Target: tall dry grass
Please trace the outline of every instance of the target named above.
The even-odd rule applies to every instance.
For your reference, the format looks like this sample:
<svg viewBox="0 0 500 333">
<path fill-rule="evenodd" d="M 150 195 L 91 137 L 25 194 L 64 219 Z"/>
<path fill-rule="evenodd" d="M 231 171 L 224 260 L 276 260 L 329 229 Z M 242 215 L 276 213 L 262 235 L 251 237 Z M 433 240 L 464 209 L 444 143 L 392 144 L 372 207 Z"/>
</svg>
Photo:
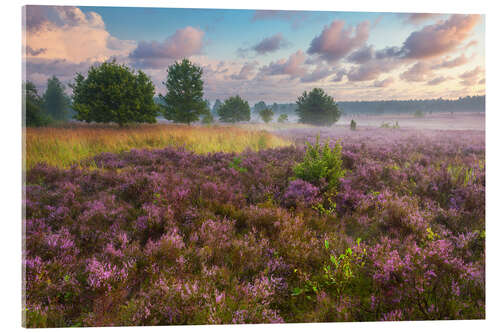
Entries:
<svg viewBox="0 0 500 333">
<path fill-rule="evenodd" d="M 25 134 L 26 143 L 25 158 L 27 170 L 41 161 L 51 165 L 66 168 L 83 159 L 104 152 L 121 152 L 133 149 L 157 149 L 169 146 L 184 148 L 197 153 L 220 152 L 240 152 L 246 149 L 257 150 L 291 145 L 290 141 L 262 130 L 255 130 L 224 126 L 196 126 L 155 124 L 157 125 L 142 125 L 134 127 L 124 128 L 109 126 L 95 126 L 83 125 L 68 127 L 34 128 L 27 128 Z"/>
</svg>

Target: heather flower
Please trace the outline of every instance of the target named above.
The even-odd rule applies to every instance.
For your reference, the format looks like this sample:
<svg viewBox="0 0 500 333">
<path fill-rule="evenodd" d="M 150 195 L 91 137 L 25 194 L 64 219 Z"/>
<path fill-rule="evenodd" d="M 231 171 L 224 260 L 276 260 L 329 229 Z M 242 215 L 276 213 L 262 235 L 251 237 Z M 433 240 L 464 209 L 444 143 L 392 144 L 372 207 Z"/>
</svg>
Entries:
<svg viewBox="0 0 500 333">
<path fill-rule="evenodd" d="M 286 206 L 311 206 L 318 202 L 319 193 L 319 189 L 315 186 L 306 181 L 299 179 L 291 181 L 287 189 L 286 190 L 283 198 Z"/>
<path fill-rule="evenodd" d="M 38 165 L 27 171 L 24 258 L 28 326 L 51 326 L 84 325 L 91 326 L 300 322 L 326 321 L 468 319 L 485 318 L 485 207 L 484 134 L 472 132 L 387 131 L 369 128 L 356 131 L 336 127 L 332 129 L 320 129 L 320 142 L 342 140 L 342 166 L 348 170 L 331 193 L 320 192 L 328 186 L 319 179 L 317 186 L 300 179 L 292 180 L 294 166 L 304 160 L 303 140 L 313 141 L 317 133 L 307 128 L 284 130 L 282 134 L 297 137 L 297 146 L 253 152 L 197 154 L 180 149 L 138 150 L 116 154 L 105 153 L 89 159 L 90 170 L 83 166 L 64 169 Z M 334 210 L 335 214 L 318 214 L 320 203 Z M 239 171 L 229 165 L 240 157 Z M 328 268 L 335 280 L 324 278 Z"/>
</svg>

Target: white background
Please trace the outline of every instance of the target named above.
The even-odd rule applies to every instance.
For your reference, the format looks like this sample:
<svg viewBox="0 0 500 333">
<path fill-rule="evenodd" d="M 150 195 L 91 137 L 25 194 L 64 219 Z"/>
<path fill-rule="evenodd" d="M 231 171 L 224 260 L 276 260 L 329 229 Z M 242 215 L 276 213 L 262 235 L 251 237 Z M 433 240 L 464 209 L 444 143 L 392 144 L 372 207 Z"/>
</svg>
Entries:
<svg viewBox="0 0 500 333">
<path fill-rule="evenodd" d="M 12 0 L 2 2 L 1 11 L 0 81 L 1 87 L 0 120 L 0 163 L 1 167 L 0 176 L 0 231 L 1 258 L 0 265 L 0 330 L 7 332 L 21 329 L 21 168 L 22 155 L 21 132 L 21 6 L 25 4 L 115 6 L 254 9 L 275 9 L 353 11 L 401 12 L 471 13 L 486 14 L 486 136 L 487 212 L 486 216 L 487 276 L 486 320 L 476 321 L 459 321 L 380 323 L 293 324 L 271 325 L 179 326 L 146 328 L 150 332 L 160 332 L 166 329 L 173 332 L 191 332 L 195 331 L 222 332 L 284 331 L 289 332 L 315 331 L 328 332 L 335 330 L 354 332 L 379 331 L 388 332 L 429 332 L 433 331 L 480 332 L 498 331 L 500 326 L 500 294 L 498 269 L 500 236 L 499 232 L 500 201 L 499 164 L 500 146 L 499 96 L 500 90 L 499 74 L 500 14 L 496 0 L 478 0 L 463 1 L 453 0 L 428 0 L 408 1 L 396 0 L 300 1 L 292 0 L 266 1 L 196 0 L 170 1 L 164 0 L 124 1 L 111 0 L 89 1 L 85 0 L 71 1 L 25 1 Z M 117 332 L 123 330 L 136 332 L 144 328 L 108 328 L 103 330 Z M 97 328 L 88 330 L 95 331 L 104 329 Z M 60 328 L 57 332 L 69 330 Z"/>
</svg>

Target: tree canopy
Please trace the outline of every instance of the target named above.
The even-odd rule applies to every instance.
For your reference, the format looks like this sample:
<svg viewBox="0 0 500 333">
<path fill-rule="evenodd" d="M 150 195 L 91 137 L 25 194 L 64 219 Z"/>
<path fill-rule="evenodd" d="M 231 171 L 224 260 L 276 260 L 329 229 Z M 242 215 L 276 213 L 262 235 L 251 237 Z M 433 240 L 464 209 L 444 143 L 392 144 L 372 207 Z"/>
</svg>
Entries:
<svg viewBox="0 0 500 333">
<path fill-rule="evenodd" d="M 53 76 L 47 80 L 47 88 L 43 96 L 43 106 L 45 113 L 55 120 L 67 120 L 69 117 L 69 109 L 71 102 L 69 97 L 64 90 L 64 86 L 60 80 L 55 76 Z"/>
<path fill-rule="evenodd" d="M 220 121 L 233 123 L 241 121 L 250 121 L 250 110 L 249 103 L 237 95 L 228 98 L 224 102 L 217 110 Z"/>
<path fill-rule="evenodd" d="M 296 112 L 299 114 L 299 122 L 308 124 L 329 126 L 336 122 L 340 118 L 341 112 L 333 98 L 325 93 L 323 89 L 319 88 L 314 88 L 312 91 L 303 93 L 296 102 L 298 107 Z"/>
<path fill-rule="evenodd" d="M 110 62 L 105 62 L 98 66 L 91 66 L 86 77 L 77 72 L 74 84 L 70 85 L 73 90 L 73 107 L 77 113 L 75 118 L 82 121 L 105 123 L 114 122 L 122 126 L 129 123 L 152 123 L 156 122 L 157 106 L 153 99 L 155 92 L 154 86 L 150 78 L 143 72 L 139 70 L 137 73 L 124 65 L 118 64 L 114 60 Z"/>
<path fill-rule="evenodd" d="M 201 68 L 193 64 L 187 59 L 183 59 L 181 62 L 176 62 L 168 68 L 167 80 L 162 83 L 166 86 L 167 92 L 165 96 L 159 95 L 164 102 L 163 113 L 166 119 L 171 120 L 175 122 L 186 123 L 190 124 L 199 120 L 200 116 L 206 114 L 209 110 L 207 105 L 203 98 L 203 83 L 202 76 L 203 72 Z"/>
<path fill-rule="evenodd" d="M 48 125 L 50 122 L 50 118 L 44 114 L 43 109 L 43 99 L 39 96 L 35 85 L 32 82 L 28 81 L 23 84 L 22 92 L 23 102 L 23 113 L 26 126 L 35 127 Z"/>
<path fill-rule="evenodd" d="M 261 111 L 267 108 L 267 106 L 264 101 L 261 101 L 257 103 L 254 106 L 254 112 L 258 114 Z"/>
<path fill-rule="evenodd" d="M 212 108 L 212 113 L 216 115 L 217 115 L 217 111 L 218 109 L 222 104 L 222 102 L 218 99 L 217 98 Z"/>
<path fill-rule="evenodd" d="M 260 116 L 265 123 L 269 123 L 272 119 L 274 115 L 274 113 L 271 109 L 267 108 L 260 110 L 259 113 Z"/>
</svg>

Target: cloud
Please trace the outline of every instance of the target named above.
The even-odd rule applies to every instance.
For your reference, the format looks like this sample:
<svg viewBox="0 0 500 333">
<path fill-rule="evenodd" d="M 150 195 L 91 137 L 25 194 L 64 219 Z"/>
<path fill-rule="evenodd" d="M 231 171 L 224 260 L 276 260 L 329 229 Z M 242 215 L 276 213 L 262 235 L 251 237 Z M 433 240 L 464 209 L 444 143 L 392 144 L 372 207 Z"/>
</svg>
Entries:
<svg viewBox="0 0 500 333">
<path fill-rule="evenodd" d="M 97 28 L 104 28 L 105 26 L 101 16 L 94 12 L 90 12 L 86 14 L 83 11 L 76 7 L 64 6 L 53 6 L 54 10 L 58 13 L 59 18 L 63 23 L 63 25 L 70 26 L 76 26 L 85 25 Z"/>
<path fill-rule="evenodd" d="M 300 11 L 273 10 L 256 10 L 253 15 L 251 20 L 252 22 L 266 20 L 279 20 L 289 22 L 294 29 L 299 28 L 310 15 L 308 12 Z"/>
<path fill-rule="evenodd" d="M 342 69 L 337 70 L 337 73 L 336 71 L 335 75 L 331 81 L 334 82 L 341 82 L 344 76 L 347 75 L 347 71 L 346 70 L 342 68 Z"/>
<path fill-rule="evenodd" d="M 374 56 L 374 51 L 373 46 L 365 46 L 357 50 L 352 53 L 347 57 L 347 61 L 351 62 L 352 63 L 362 64 L 367 62 L 373 58 Z"/>
<path fill-rule="evenodd" d="M 303 75 L 307 72 L 304 66 L 305 56 L 304 51 L 299 50 L 294 53 L 287 59 L 280 59 L 274 62 L 272 62 L 268 65 L 261 68 L 260 71 L 261 74 L 269 76 L 278 75 L 289 75 L 292 79 Z"/>
<path fill-rule="evenodd" d="M 375 58 L 361 65 L 356 67 L 352 67 L 347 74 L 349 81 L 369 81 L 377 79 L 381 74 L 387 73 L 399 67 L 406 62 L 406 60 L 392 57 L 379 58 Z"/>
<path fill-rule="evenodd" d="M 426 26 L 420 30 L 413 32 L 404 42 L 402 50 L 407 58 L 419 59 L 435 57 L 454 50 L 470 36 L 472 30 L 479 21 L 481 15 L 465 15 L 455 14 L 445 21 L 440 21 L 435 24 Z"/>
<path fill-rule="evenodd" d="M 439 76 L 441 77 L 437 77 L 427 82 L 427 85 L 429 85 L 433 86 L 438 85 L 448 80 L 448 78 L 443 76 Z"/>
<path fill-rule="evenodd" d="M 143 68 L 160 68 L 165 67 L 172 63 L 175 60 L 201 53 L 203 43 L 204 31 L 188 26 L 182 29 L 179 29 L 172 35 L 167 38 L 162 42 L 152 41 L 140 41 L 136 49 L 131 52 L 129 56 L 135 66 Z"/>
<path fill-rule="evenodd" d="M 473 40 L 469 42 L 468 42 L 464 48 L 464 50 L 466 50 L 470 47 L 476 46 L 478 45 L 478 41 L 474 40 Z"/>
<path fill-rule="evenodd" d="M 479 76 L 480 76 L 484 73 L 483 69 L 479 66 L 478 66 L 473 69 L 469 71 L 464 72 L 458 77 L 462 79 L 461 84 L 468 86 L 470 86 L 474 85 L 478 83 Z"/>
<path fill-rule="evenodd" d="M 319 81 L 329 76 L 334 73 L 334 71 L 324 66 L 317 66 L 314 71 L 313 71 L 302 76 L 300 81 L 304 83 L 308 83 L 315 82 Z"/>
<path fill-rule="evenodd" d="M 376 87 L 387 87 L 394 83 L 394 79 L 391 77 L 388 78 L 381 81 L 374 81 L 373 86 Z"/>
<path fill-rule="evenodd" d="M 106 29 L 101 16 L 94 12 L 85 13 L 77 7 L 59 6 L 27 6 L 26 11 L 27 24 L 26 29 L 26 56 L 30 59 L 34 58 L 67 60 L 72 63 L 78 63 L 88 61 L 104 61 L 112 57 L 123 57 L 136 47 L 136 41 L 121 40 L 112 36 Z"/>
<path fill-rule="evenodd" d="M 395 47 L 387 47 L 381 50 L 377 50 L 375 53 L 375 58 L 378 59 L 394 58 L 399 57 L 403 54 L 401 48 Z"/>
<path fill-rule="evenodd" d="M 33 58 L 26 62 L 26 79 L 32 82 L 41 90 L 45 89 L 47 83 L 47 79 L 55 75 L 60 79 L 60 81 L 67 85 L 68 83 L 73 82 L 76 73 L 81 73 L 85 75 L 90 67 L 94 65 L 94 66 L 99 64 L 99 62 L 94 62 L 86 61 L 77 63 L 68 61 L 63 59 L 51 59 Z M 67 87 L 68 91 L 69 93 L 69 88 Z"/>
<path fill-rule="evenodd" d="M 474 70 L 467 71 L 461 74 L 459 77 L 463 79 L 467 79 L 474 78 L 481 74 L 483 71 L 480 66 L 478 66 L 473 69 Z"/>
<path fill-rule="evenodd" d="M 50 75 L 54 75 L 60 77 L 73 77 L 77 72 L 82 73 L 86 73 L 90 66 L 100 64 L 97 62 L 89 62 L 87 61 L 78 63 L 70 62 L 66 60 L 56 59 L 51 60 L 49 59 L 32 59 L 26 63 L 27 73 L 41 73 Z"/>
<path fill-rule="evenodd" d="M 34 49 L 29 46 L 27 46 L 26 49 L 26 53 L 29 55 L 36 56 L 43 53 L 47 51 L 47 49 L 46 48 L 42 48 L 34 50 Z"/>
<path fill-rule="evenodd" d="M 26 30 L 34 32 L 40 30 L 48 21 L 48 12 L 51 7 L 47 6 L 27 5 L 25 7 L 24 16 L 26 24 Z"/>
<path fill-rule="evenodd" d="M 274 52 L 278 50 L 289 46 L 290 44 L 283 36 L 280 32 L 274 35 L 265 38 L 260 42 L 249 48 L 238 48 L 237 51 L 238 56 L 243 58 L 247 57 L 247 56 L 250 51 L 254 51 L 258 55 L 263 55 Z"/>
<path fill-rule="evenodd" d="M 445 60 L 442 62 L 438 64 L 433 66 L 433 69 L 450 68 L 461 66 L 467 63 L 470 60 L 463 54 L 451 60 Z"/>
<path fill-rule="evenodd" d="M 405 23 L 415 24 L 416 25 L 434 18 L 439 16 L 442 14 L 426 13 L 405 13 L 400 15 L 405 18 Z"/>
<path fill-rule="evenodd" d="M 313 39 L 307 52 L 310 54 L 317 54 L 329 63 L 335 62 L 341 59 L 353 50 L 365 44 L 369 36 L 369 21 L 364 21 L 357 25 L 355 30 L 351 27 L 345 27 L 345 21 L 333 21 L 329 26 L 325 26 L 321 34 Z"/>
<path fill-rule="evenodd" d="M 432 67 L 428 63 L 422 62 L 418 62 L 415 64 L 406 71 L 401 74 L 400 78 L 408 82 L 419 82 L 428 80 L 431 75 L 432 77 L 432 73 L 431 71 Z"/>
<path fill-rule="evenodd" d="M 233 74 L 229 77 L 234 80 L 248 80 L 253 73 L 256 68 L 258 64 L 259 63 L 255 61 L 253 62 L 246 62 L 242 67 L 239 73 L 240 74 Z"/>
<path fill-rule="evenodd" d="M 281 48 L 283 48 L 289 45 L 289 44 L 283 37 L 281 33 L 279 33 L 269 37 L 265 38 L 259 43 L 252 47 L 252 51 L 253 50 L 258 54 L 264 54 L 276 51 Z"/>
</svg>

